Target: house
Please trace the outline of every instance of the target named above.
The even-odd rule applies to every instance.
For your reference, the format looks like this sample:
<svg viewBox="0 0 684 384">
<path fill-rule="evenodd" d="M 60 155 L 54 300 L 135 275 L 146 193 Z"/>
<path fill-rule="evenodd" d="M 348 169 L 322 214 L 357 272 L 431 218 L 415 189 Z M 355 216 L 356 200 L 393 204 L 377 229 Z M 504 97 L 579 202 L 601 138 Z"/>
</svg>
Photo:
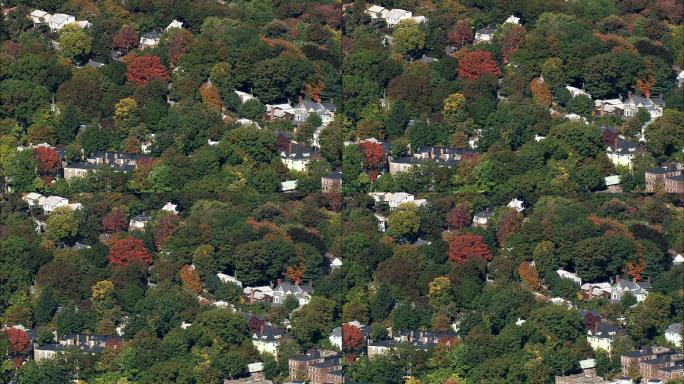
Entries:
<svg viewBox="0 0 684 384">
<path fill-rule="evenodd" d="M 610 299 L 612 288 L 611 284 L 608 281 L 603 283 L 588 283 L 582 284 L 580 288 L 584 298 L 588 300 L 595 299 L 593 298 L 600 299 L 598 298 L 606 299 Z"/>
<path fill-rule="evenodd" d="M 104 63 L 89 59 L 87 63 L 84 65 L 86 66 L 97 69 L 104 67 L 105 65 Z"/>
<path fill-rule="evenodd" d="M 65 27 L 66 25 L 71 23 L 75 23 L 76 21 L 75 17 L 70 15 L 60 13 L 56 13 L 51 16 L 47 21 L 49 27 L 53 32 L 58 31 Z"/>
<path fill-rule="evenodd" d="M 645 382 L 650 383 L 650 380 L 659 380 L 662 382 L 668 382 L 674 379 L 680 378 L 684 378 L 684 354 L 670 349 L 666 347 L 654 346 L 626 353 L 621 356 L 621 366 L 623 375 L 629 375 L 632 371 L 636 371 L 641 377 L 641 383 Z"/>
<path fill-rule="evenodd" d="M 216 275 L 221 282 L 224 283 L 232 283 L 242 288 L 243 284 L 240 280 L 238 280 L 236 276 L 232 276 L 220 272 L 216 274 Z"/>
<path fill-rule="evenodd" d="M 377 221 L 378 229 L 381 232 L 386 232 L 388 224 L 388 218 L 385 216 L 375 213 L 373 214 Z"/>
<path fill-rule="evenodd" d="M 591 99 L 592 97 L 591 95 L 582 89 L 577 88 L 566 84 L 565 89 L 569 91 L 572 98 L 582 95 L 587 97 Z"/>
<path fill-rule="evenodd" d="M 682 323 L 674 323 L 669 326 L 665 332 L 665 339 L 673 344 L 677 347 L 682 347 Z"/>
<path fill-rule="evenodd" d="M 42 206 L 42 202 L 44 201 L 45 197 L 41 194 L 33 192 L 32 192 L 23 196 L 21 199 L 28 204 L 29 208 L 31 208 L 37 206 Z"/>
<path fill-rule="evenodd" d="M 42 205 L 43 210 L 46 214 L 52 212 L 58 208 L 63 206 L 67 206 L 69 203 L 69 199 L 63 197 L 57 196 L 49 196 L 43 200 Z"/>
<path fill-rule="evenodd" d="M 679 73 L 676 80 L 677 87 L 681 87 L 680 88 L 684 86 L 684 70 L 683 70 L 679 72 Z"/>
<path fill-rule="evenodd" d="M 426 146 L 417 148 L 413 154 L 413 157 L 419 159 L 431 159 L 437 161 L 459 161 L 466 155 L 471 154 L 475 154 L 476 152 L 466 149 L 467 148 L 451 147 Z"/>
<path fill-rule="evenodd" d="M 560 278 L 568 279 L 573 281 L 579 285 L 581 286 L 582 284 L 582 280 L 577 274 L 561 269 L 559 269 L 556 271 Z"/>
<path fill-rule="evenodd" d="M 637 282 L 636 279 L 632 280 L 623 279 L 616 275 L 615 281 L 611 287 L 611 292 L 610 301 L 621 301 L 625 293 L 630 293 L 636 297 L 637 302 L 641 302 L 644 301 L 651 287 L 650 281 L 641 282 Z"/>
<path fill-rule="evenodd" d="M 636 143 L 619 136 L 613 136 L 608 144 L 606 151 L 607 156 L 615 166 L 622 166 L 631 169 L 633 160 L 640 151 L 641 147 L 639 143 Z"/>
<path fill-rule="evenodd" d="M 646 192 L 652 193 L 659 191 L 663 191 L 667 193 L 684 193 L 684 178 L 682 177 L 683 171 L 673 164 L 662 166 L 651 169 L 645 172 L 645 180 Z"/>
<path fill-rule="evenodd" d="M 525 210 L 524 203 L 524 201 L 519 199 L 516 197 L 509 202 L 507 206 L 508 208 L 512 208 L 516 210 L 517 212 L 521 212 Z"/>
<path fill-rule="evenodd" d="M 399 173 L 408 171 L 415 166 L 419 166 L 419 159 L 412 157 L 398 157 L 396 158 L 391 158 L 389 161 L 389 172 L 393 175 Z"/>
<path fill-rule="evenodd" d="M 407 203 L 411 203 L 417 206 L 421 206 L 427 203 L 427 199 L 415 199 L 415 196 L 412 194 L 404 192 L 398 192 L 394 193 L 388 192 L 370 192 L 369 194 L 374 200 L 376 204 L 381 203 L 387 203 L 390 209 L 390 210 L 394 210 L 403 204 Z"/>
<path fill-rule="evenodd" d="M 250 304 L 264 302 L 272 302 L 273 300 L 274 293 L 272 288 L 268 286 L 261 286 L 257 287 L 245 287 L 243 290 L 244 297 L 247 304 Z"/>
<path fill-rule="evenodd" d="M 337 171 L 333 171 L 321 177 L 322 192 L 327 193 L 337 193 L 341 192 L 342 188 L 342 172 Z"/>
<path fill-rule="evenodd" d="M 133 231 L 135 230 L 140 231 L 144 231 L 148 223 L 150 222 L 151 218 L 149 215 L 144 214 L 140 214 L 131 218 L 129 222 L 129 231 Z"/>
<path fill-rule="evenodd" d="M 153 48 L 157 47 L 160 41 L 162 36 L 162 32 L 158 31 L 151 31 L 141 35 L 139 43 L 139 48 L 142 49 L 149 48 Z"/>
<path fill-rule="evenodd" d="M 237 90 L 235 90 L 233 91 L 237 94 L 240 101 L 240 103 L 244 104 L 246 102 L 253 99 L 256 99 L 252 94 L 245 92 Z"/>
<path fill-rule="evenodd" d="M 386 16 L 389 11 L 385 8 L 381 6 L 377 5 L 373 5 L 366 9 L 366 14 L 370 16 L 371 19 L 385 19 Z"/>
<path fill-rule="evenodd" d="M 482 227 L 486 228 L 490 219 L 494 216 L 494 213 L 488 210 L 485 210 L 474 215 L 473 220 L 472 222 L 474 227 Z"/>
<path fill-rule="evenodd" d="M 86 353 L 95 354 L 101 351 L 108 346 L 115 348 L 119 345 L 122 339 L 118 337 L 83 334 L 69 334 L 55 343 L 42 345 L 34 344 L 33 349 L 33 354 L 34 360 L 38 363 L 41 361 L 55 357 L 58 354 L 63 353 L 68 347 L 76 347 Z"/>
<path fill-rule="evenodd" d="M 609 323 L 601 318 L 594 326 L 587 329 L 587 341 L 594 350 L 602 349 L 609 353 L 611 353 L 613 341 L 614 341 L 615 337 L 623 334 L 622 330 L 618 327 Z"/>
<path fill-rule="evenodd" d="M 29 17 L 35 26 L 42 24 L 46 24 L 49 20 L 49 19 L 52 15 L 47 12 L 42 10 L 37 9 L 32 11 L 29 15 Z"/>
<path fill-rule="evenodd" d="M 291 193 L 296 191 L 297 185 L 298 184 L 297 180 L 287 180 L 280 183 L 281 189 L 282 192 L 287 193 Z"/>
<path fill-rule="evenodd" d="M 399 23 L 404 20 L 410 19 L 414 16 L 411 11 L 404 10 L 397 8 L 395 9 L 391 9 L 386 15 L 385 19 L 387 26 L 391 28 L 395 26 Z"/>
<path fill-rule="evenodd" d="M 603 100 L 594 100 L 594 109 L 595 115 L 600 117 L 607 116 L 622 116 L 624 112 L 624 103 L 619 99 L 607 99 Z"/>
<path fill-rule="evenodd" d="M 165 29 L 167 31 L 173 28 L 177 28 L 179 29 L 183 27 L 183 22 L 177 21 L 179 20 L 174 19 Z"/>
<path fill-rule="evenodd" d="M 280 159 L 287 168 L 293 171 L 304 172 L 307 170 L 307 165 L 312 159 L 317 158 L 317 153 L 315 149 L 295 142 L 290 142 L 287 149 L 280 152 Z"/>
<path fill-rule="evenodd" d="M 497 30 L 495 26 L 489 25 L 476 31 L 474 38 L 474 44 L 478 44 L 484 42 L 490 42 L 493 38 Z"/>
<path fill-rule="evenodd" d="M 510 15 L 504 22 L 505 25 L 507 23 L 519 25 L 520 23 L 520 18 L 513 15 Z"/>
<path fill-rule="evenodd" d="M 328 338 L 331 344 L 332 345 L 336 347 L 340 350 L 342 350 L 343 345 L 342 344 L 342 329 L 341 327 L 337 327 L 332 330 L 332 331 L 329 337 Z"/>
<path fill-rule="evenodd" d="M 255 121 L 250 119 L 244 118 L 240 118 L 236 120 L 235 121 L 234 123 L 239 125 L 246 126 L 253 126 L 257 128 L 257 129 L 261 129 L 261 126 Z"/>
<path fill-rule="evenodd" d="M 339 362 L 339 359 L 337 359 L 336 352 L 331 353 L 326 351 L 313 350 L 305 354 L 294 356 L 288 359 L 288 367 L 289 379 L 293 382 L 305 382 L 301 380 L 305 380 L 311 384 L 311 379 L 309 375 L 309 367 L 313 366 L 313 365 L 322 363 L 328 360 L 331 360 Z"/>
<path fill-rule="evenodd" d="M 678 265 L 684 263 L 684 255 L 681 254 L 674 250 L 670 249 L 669 251 L 668 249 L 668 254 L 672 257 L 672 261 L 673 265 Z"/>
<path fill-rule="evenodd" d="M 335 119 L 336 106 L 331 103 L 322 103 L 314 101 L 302 99 L 293 109 L 294 111 L 294 117 L 293 122 L 298 125 L 306 122 L 310 114 L 316 114 L 321 118 L 322 126 L 326 126 Z"/>
<path fill-rule="evenodd" d="M 329 266 L 331 270 L 337 270 L 341 268 L 342 266 L 342 261 L 339 257 L 335 257 L 330 263 Z"/>
<path fill-rule="evenodd" d="M 287 296 L 294 296 L 297 300 L 300 307 L 309 303 L 309 302 L 313 293 L 313 288 L 310 283 L 304 284 L 297 283 L 293 284 L 285 282 L 280 278 L 276 287 L 273 291 L 273 304 L 284 304 Z"/>
<path fill-rule="evenodd" d="M 310 364 L 307 368 L 307 377 L 310 384 L 321 384 L 340 383 L 344 383 L 344 379 L 342 375 L 342 368 L 341 359 L 337 357 L 327 359 L 321 362 Z M 330 373 L 334 373 L 333 372 L 337 373 L 331 376 Z"/>
<path fill-rule="evenodd" d="M 178 215 L 178 211 L 177 208 L 179 206 L 170 202 L 168 202 L 160 209 L 163 211 L 167 212 Z"/>
<path fill-rule="evenodd" d="M 621 175 L 612 175 L 604 178 L 604 182 L 607 188 L 607 192 L 612 193 L 622 193 L 621 179 Z"/>
<path fill-rule="evenodd" d="M 266 113 L 264 117 L 264 121 L 277 121 L 281 120 L 286 121 L 294 121 L 295 112 L 294 108 L 288 103 L 283 103 L 281 104 L 266 104 Z"/>
<path fill-rule="evenodd" d="M 252 343 L 259 353 L 269 353 L 277 357 L 277 351 L 280 340 L 283 334 L 280 330 L 267 323 L 263 323 L 259 329 L 252 333 Z"/>
<path fill-rule="evenodd" d="M 371 358 L 378 355 L 383 355 L 388 353 L 396 349 L 399 343 L 393 340 L 381 340 L 374 342 L 368 343 L 367 348 L 367 357 Z"/>
<path fill-rule="evenodd" d="M 655 98 L 653 99 L 640 96 L 635 96 L 630 94 L 627 100 L 624 104 L 624 108 L 623 115 L 626 117 L 636 117 L 639 109 L 642 108 L 649 112 L 652 120 L 662 115 L 665 104 L 663 98 Z"/>
</svg>

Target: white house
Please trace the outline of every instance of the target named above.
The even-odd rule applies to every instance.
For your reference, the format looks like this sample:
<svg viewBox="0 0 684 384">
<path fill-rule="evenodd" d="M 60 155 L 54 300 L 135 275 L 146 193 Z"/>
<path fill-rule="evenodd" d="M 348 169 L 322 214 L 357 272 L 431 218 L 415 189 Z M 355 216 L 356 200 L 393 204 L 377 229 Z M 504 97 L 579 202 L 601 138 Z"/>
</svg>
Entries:
<svg viewBox="0 0 684 384">
<path fill-rule="evenodd" d="M 22 197 L 22 200 L 27 203 L 29 207 L 40 206 L 42 205 L 42 203 L 45 199 L 45 197 L 41 194 L 33 192 L 31 192 Z"/>
<path fill-rule="evenodd" d="M 427 203 L 427 199 L 415 199 L 415 196 L 412 194 L 404 192 L 398 192 L 394 193 L 388 192 L 370 192 L 369 195 L 373 198 L 376 203 L 386 203 L 390 206 L 390 210 L 394 210 L 404 203 L 412 203 L 417 206 L 421 206 Z"/>
<path fill-rule="evenodd" d="M 638 147 L 639 149 L 639 144 L 623 138 L 617 137 L 614 142 L 609 144 L 606 150 L 606 154 L 613 164 L 617 166 L 622 166 L 631 169 L 633 159 L 635 158 Z"/>
<path fill-rule="evenodd" d="M 677 77 L 676 83 L 678 87 L 683 87 L 684 85 L 684 70 L 680 71 Z"/>
<path fill-rule="evenodd" d="M 614 338 L 619 334 L 619 328 L 610 324 L 603 320 L 601 320 L 596 324 L 595 328 L 591 328 L 587 330 L 587 341 L 594 351 L 595 350 L 602 349 L 609 353 L 611 352 Z"/>
<path fill-rule="evenodd" d="M 507 207 L 512 208 L 519 212 L 521 212 L 525 210 L 524 203 L 524 201 L 517 199 L 519 198 L 514 198 L 508 203 Z"/>
<path fill-rule="evenodd" d="M 157 47 L 162 37 L 162 33 L 158 31 L 152 31 L 144 34 L 140 37 L 139 45 L 140 49 L 153 48 Z"/>
<path fill-rule="evenodd" d="M 321 118 L 322 126 L 326 126 L 335 119 L 336 106 L 331 103 L 322 103 L 309 100 L 302 100 L 293 108 L 294 116 L 293 122 L 298 125 L 305 123 L 311 114 L 316 114 Z"/>
<path fill-rule="evenodd" d="M 407 19 L 412 19 L 413 15 L 411 11 L 404 10 L 402 9 L 396 8 L 389 11 L 386 16 L 385 19 L 387 26 L 391 28 L 395 26 L 400 22 Z"/>
<path fill-rule="evenodd" d="M 386 232 L 388 223 L 388 218 L 382 215 L 376 213 L 374 216 L 376 219 L 378 223 L 378 230 L 381 232 Z"/>
<path fill-rule="evenodd" d="M 178 205 L 174 204 L 170 202 L 168 202 L 162 207 L 162 211 L 169 212 L 174 214 L 178 214 L 178 210 L 177 209 Z"/>
<path fill-rule="evenodd" d="M 138 230 L 143 232 L 151 219 L 150 215 L 142 214 L 132 217 L 129 222 L 129 231 Z"/>
<path fill-rule="evenodd" d="M 284 304 L 287 297 L 291 295 L 297 299 L 300 307 L 309 303 L 314 290 L 310 284 L 293 284 L 280 280 L 277 287 L 273 291 L 273 304 Z"/>
<path fill-rule="evenodd" d="M 490 25 L 480 29 L 476 31 L 474 38 L 474 43 L 476 44 L 484 42 L 488 42 L 492 40 L 497 30 L 496 27 Z"/>
<path fill-rule="evenodd" d="M 474 215 L 473 220 L 473 226 L 478 227 L 485 227 L 487 226 L 489 221 L 494 215 L 494 213 L 488 210 L 482 212 L 480 212 Z"/>
<path fill-rule="evenodd" d="M 280 183 L 281 187 L 281 191 L 286 193 L 295 191 L 298 183 L 297 180 L 287 180 Z"/>
<path fill-rule="evenodd" d="M 37 10 L 33 10 L 29 15 L 29 19 L 30 18 L 34 25 L 44 24 L 48 22 L 48 21 L 51 16 L 52 15 L 47 12 L 42 10 L 36 9 Z"/>
<path fill-rule="evenodd" d="M 183 27 L 183 22 L 177 21 L 179 20 L 174 19 L 166 28 L 165 30 L 167 31 L 170 29 L 174 28 L 178 28 L 179 29 Z"/>
<path fill-rule="evenodd" d="M 217 273 L 217 276 L 222 283 L 232 283 L 242 288 L 243 284 L 240 280 L 238 280 L 236 276 L 232 276 L 222 273 L 218 272 L 220 273 Z"/>
<path fill-rule="evenodd" d="M 241 103 L 244 103 L 255 98 L 252 94 L 245 92 L 237 90 L 234 90 L 234 91 L 238 96 L 239 99 Z"/>
<path fill-rule="evenodd" d="M 342 350 L 342 328 L 340 327 L 335 327 L 332 331 L 330 336 L 328 338 L 331 344 L 332 345 L 336 347 L 340 350 Z"/>
<path fill-rule="evenodd" d="M 611 287 L 611 294 L 610 299 L 613 301 L 621 301 L 625 293 L 630 293 L 636 297 L 637 302 L 641 302 L 645 300 L 651 287 L 651 283 L 647 281 L 643 282 L 639 282 L 623 279 L 616 276 L 616 281 Z"/>
<path fill-rule="evenodd" d="M 342 261 L 340 258 L 336 257 L 330 262 L 329 266 L 331 270 L 336 270 L 341 268 L 342 266 Z"/>
<path fill-rule="evenodd" d="M 662 116 L 663 110 L 665 104 L 663 99 L 657 98 L 652 99 L 639 96 L 630 95 L 628 99 L 624 104 L 624 116 L 629 117 L 635 117 L 639 109 L 643 108 L 649 113 L 652 119 Z"/>
<path fill-rule="evenodd" d="M 508 23 L 513 24 L 520 24 L 520 18 L 513 15 L 510 15 L 504 22 L 504 24 Z"/>
<path fill-rule="evenodd" d="M 76 21 L 75 17 L 67 14 L 57 13 L 48 18 L 48 24 L 49 28 L 53 31 L 58 31 L 68 24 L 77 22 Z"/>
<path fill-rule="evenodd" d="M 252 343 L 259 353 L 269 353 L 277 357 L 277 350 L 282 333 L 281 331 L 266 322 L 261 328 L 255 331 L 252 335 Z"/>
<path fill-rule="evenodd" d="M 682 347 L 682 323 L 674 323 L 669 326 L 665 332 L 665 339 L 673 344 L 677 347 Z"/>
<path fill-rule="evenodd" d="M 591 99 L 591 95 L 585 91 L 581 89 L 568 85 L 565 88 L 568 90 L 573 98 L 582 95 L 588 97 Z"/>
<path fill-rule="evenodd" d="M 377 19 L 381 18 L 384 19 L 389 11 L 385 8 L 381 6 L 377 5 L 373 5 L 366 9 L 366 14 L 370 16 L 371 19 Z"/>
<path fill-rule="evenodd" d="M 56 209 L 60 207 L 65 206 L 69 204 L 69 199 L 63 197 L 57 196 L 49 196 L 43 200 L 42 205 L 43 210 L 46 214 L 52 212 Z"/>
<path fill-rule="evenodd" d="M 556 271 L 560 278 L 568 279 L 573 281 L 579 285 L 581 286 L 582 284 L 582 280 L 577 274 L 561 269 L 559 269 Z"/>
</svg>

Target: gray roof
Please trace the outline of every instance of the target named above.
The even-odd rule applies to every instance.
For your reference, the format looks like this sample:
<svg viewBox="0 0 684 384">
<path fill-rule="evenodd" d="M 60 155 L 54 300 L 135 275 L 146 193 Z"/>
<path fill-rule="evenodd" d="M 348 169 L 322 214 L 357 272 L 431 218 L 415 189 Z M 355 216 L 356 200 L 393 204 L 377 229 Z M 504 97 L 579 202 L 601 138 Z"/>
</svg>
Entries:
<svg viewBox="0 0 684 384">
<path fill-rule="evenodd" d="M 671 333 L 680 334 L 682 331 L 682 323 L 673 323 L 668 327 L 666 331 L 667 333 Z"/>
</svg>

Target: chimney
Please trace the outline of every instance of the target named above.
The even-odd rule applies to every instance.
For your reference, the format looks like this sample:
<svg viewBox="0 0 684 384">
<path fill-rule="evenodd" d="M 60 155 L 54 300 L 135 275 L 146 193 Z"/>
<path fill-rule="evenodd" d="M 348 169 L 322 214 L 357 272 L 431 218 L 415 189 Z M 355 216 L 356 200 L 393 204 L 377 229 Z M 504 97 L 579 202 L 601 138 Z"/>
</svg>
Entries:
<svg viewBox="0 0 684 384">
<path fill-rule="evenodd" d="M 588 299 L 591 300 L 592 300 L 593 296 L 593 285 L 591 285 L 589 286 L 589 290 Z"/>
<path fill-rule="evenodd" d="M 632 281 L 633 279 L 633 283 L 636 283 L 637 282 L 637 278 L 635 277 L 633 277 Z"/>
<path fill-rule="evenodd" d="M 620 277 L 621 276 L 617 275 L 615 277 L 615 284 L 618 284 L 619 282 Z"/>
<path fill-rule="evenodd" d="M 282 285 L 283 281 L 283 279 L 282 278 L 278 278 L 277 281 L 277 286 L 278 286 Z"/>
</svg>

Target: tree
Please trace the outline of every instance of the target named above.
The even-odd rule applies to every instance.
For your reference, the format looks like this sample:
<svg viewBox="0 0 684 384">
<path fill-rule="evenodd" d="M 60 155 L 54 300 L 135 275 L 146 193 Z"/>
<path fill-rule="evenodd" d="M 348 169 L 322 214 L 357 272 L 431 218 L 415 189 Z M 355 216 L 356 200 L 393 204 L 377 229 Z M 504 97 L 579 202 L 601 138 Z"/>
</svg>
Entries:
<svg viewBox="0 0 684 384">
<path fill-rule="evenodd" d="M 177 230 L 181 228 L 182 223 L 180 218 L 176 215 L 172 213 L 166 213 L 158 218 L 157 222 L 155 226 L 154 235 L 154 240 L 155 246 L 159 251 L 164 244 Z"/>
<path fill-rule="evenodd" d="M 53 240 L 61 240 L 68 241 L 74 238 L 78 234 L 79 224 L 78 218 L 76 216 L 74 211 L 66 207 L 59 207 L 52 212 L 46 221 L 47 228 L 46 233 L 47 237 Z"/>
<path fill-rule="evenodd" d="M 61 53 L 65 56 L 72 59 L 91 53 L 93 40 L 89 33 L 85 30 L 76 25 L 72 24 L 63 27 L 60 31 L 59 41 Z"/>
<path fill-rule="evenodd" d="M 491 260 L 492 256 L 491 252 L 485 243 L 483 237 L 479 235 L 471 233 L 464 233 L 466 234 L 456 235 L 449 243 L 449 249 L 448 254 L 450 259 L 460 264 L 463 264 L 467 261 L 476 258 L 481 258 L 485 260 Z"/>
<path fill-rule="evenodd" d="M 552 96 L 549 88 L 546 83 L 544 79 L 540 78 L 533 78 L 530 84 L 530 91 L 531 91 L 535 101 L 541 105 L 546 107 L 550 107 L 552 102 Z"/>
<path fill-rule="evenodd" d="M 665 109 L 662 116 L 658 118 L 652 123 L 648 127 L 645 133 L 646 137 L 646 146 L 649 151 L 656 159 L 665 160 L 681 149 L 684 145 L 684 124 L 680 123 L 684 120 L 684 112 L 679 111 L 672 109 Z"/>
<path fill-rule="evenodd" d="M 50 95 L 47 88 L 27 80 L 22 80 L 8 79 L 0 82 L 0 118 L 13 118 L 25 125 L 30 122 L 34 113 L 38 110 L 48 105 L 50 99 Z"/>
<path fill-rule="evenodd" d="M 467 117 L 466 103 L 466 99 L 464 95 L 460 93 L 453 93 L 444 99 L 443 106 L 443 116 L 453 122 L 460 122 L 464 121 Z"/>
<path fill-rule="evenodd" d="M 138 35 L 135 30 L 133 26 L 129 25 L 124 25 L 113 37 L 112 44 L 115 49 L 120 49 L 127 52 L 138 45 L 139 39 Z"/>
<path fill-rule="evenodd" d="M 358 349 L 362 345 L 364 338 L 360 331 L 359 327 L 354 325 L 346 323 L 342 325 L 342 346 L 344 351 L 348 352 L 352 352 Z"/>
<path fill-rule="evenodd" d="M 458 69 L 458 76 L 470 80 L 475 80 L 482 76 L 488 75 L 497 79 L 501 72 L 493 58 L 491 52 L 476 49 L 476 50 L 465 53 L 459 62 Z"/>
<path fill-rule="evenodd" d="M 379 168 L 384 164 L 385 160 L 385 156 L 384 151 L 382 147 L 379 143 L 375 143 L 370 141 L 364 141 L 357 146 L 363 155 L 363 162 L 365 167 L 375 169 Z"/>
<path fill-rule="evenodd" d="M 160 79 L 165 81 L 169 80 L 169 74 L 163 66 L 159 57 L 147 54 L 133 58 L 128 64 L 127 67 L 126 78 L 132 83 L 139 85 L 146 85 L 153 79 Z"/>
<path fill-rule="evenodd" d="M 503 29 L 501 45 L 501 54 L 504 64 L 508 64 L 512 56 L 518 49 L 518 48 L 523 41 L 525 37 L 526 31 L 524 27 L 520 25 L 508 23 L 504 25 Z"/>
<path fill-rule="evenodd" d="M 149 251 L 144 245 L 143 241 L 130 236 L 115 240 L 110 247 L 108 259 L 111 264 L 121 266 L 125 266 L 133 262 L 140 262 L 148 264 L 148 265 L 152 263 L 152 257 Z"/>
<path fill-rule="evenodd" d="M 311 345 L 315 343 L 325 336 L 331 324 L 334 317 L 336 303 L 332 300 L 319 296 L 313 296 L 309 303 L 302 307 L 292 315 L 292 331 L 294 338 L 303 345 Z"/>
<path fill-rule="evenodd" d="M 220 113 L 222 106 L 222 101 L 218 89 L 209 83 L 204 83 L 200 86 L 199 91 L 203 102 L 210 108 Z"/>
<path fill-rule="evenodd" d="M 642 344 L 662 333 L 669 324 L 673 301 L 671 297 L 660 293 L 652 293 L 647 296 L 645 300 L 637 306 L 634 310 L 629 312 L 627 316 L 627 329 L 628 333 L 638 344 Z"/>
<path fill-rule="evenodd" d="M 169 64 L 171 68 L 174 68 L 181 59 L 185 53 L 189 50 L 193 40 L 192 34 L 189 30 L 181 28 L 173 31 L 173 34 L 168 44 L 168 50 L 167 54 L 169 59 Z"/>
<path fill-rule="evenodd" d="M 26 332 L 22 330 L 17 328 L 10 327 L 5 329 L 4 333 L 7 338 L 9 342 L 9 350 L 11 354 L 21 354 L 26 352 L 31 342 Z"/>
<path fill-rule="evenodd" d="M 506 209 L 502 214 L 500 218 L 498 218 L 497 225 L 497 229 L 496 236 L 500 247 L 503 247 L 505 243 L 509 236 L 519 229 L 523 221 L 523 215 L 515 209 Z"/>
<path fill-rule="evenodd" d="M 518 273 L 521 279 L 531 290 L 535 290 L 539 289 L 541 285 L 541 281 L 539 275 L 535 266 L 527 261 L 524 261 L 519 264 Z"/>
<path fill-rule="evenodd" d="M 446 221 L 449 228 L 458 230 L 459 229 L 467 227 L 471 222 L 471 215 L 465 204 L 462 203 L 457 205 L 448 212 L 446 216 Z"/>
<path fill-rule="evenodd" d="M 459 47 L 461 47 L 466 43 L 472 42 L 474 36 L 473 32 L 473 28 L 469 19 L 459 19 L 453 27 L 449 30 L 447 39 L 450 44 L 458 44 Z"/>
<path fill-rule="evenodd" d="M 179 275 L 184 287 L 197 296 L 200 293 L 202 286 L 199 273 L 197 269 L 190 265 L 184 265 L 180 270 Z"/>
<path fill-rule="evenodd" d="M 371 302 L 371 307 L 370 305 L 371 317 L 375 323 L 386 319 L 394 305 L 394 299 L 392 295 L 391 289 L 389 285 L 383 282 L 378 288 L 372 301 Z"/>
<path fill-rule="evenodd" d="M 568 112 L 574 113 L 586 117 L 591 117 L 593 111 L 594 105 L 592 99 L 585 95 L 579 95 L 570 99 L 567 104 L 567 108 Z"/>
<path fill-rule="evenodd" d="M 37 166 L 39 173 L 44 174 L 52 174 L 61 167 L 61 162 L 59 156 L 54 148 L 48 147 L 37 147 L 33 149 L 37 162 Z"/>
<path fill-rule="evenodd" d="M 405 238 L 412 238 L 416 236 L 420 229 L 420 218 L 414 206 L 410 206 L 413 204 L 408 204 L 408 207 L 401 207 L 393 212 L 388 219 L 388 223 L 389 227 L 388 234 L 397 239 L 397 240 Z"/>
<path fill-rule="evenodd" d="M 266 108 L 263 103 L 255 98 L 249 100 L 244 103 L 240 104 L 237 109 L 237 112 L 239 116 L 254 120 L 263 118 L 266 112 Z"/>
<path fill-rule="evenodd" d="M 109 232 L 118 232 L 123 231 L 127 229 L 129 224 L 127 215 L 123 207 L 116 207 L 111 210 L 111 212 L 104 217 L 102 221 L 102 230 Z"/>
<path fill-rule="evenodd" d="M 425 38 L 426 36 L 419 24 L 411 20 L 403 20 L 396 25 L 392 34 L 393 40 L 392 48 L 397 52 L 403 55 L 409 55 L 421 50 L 425 45 Z"/>
</svg>

